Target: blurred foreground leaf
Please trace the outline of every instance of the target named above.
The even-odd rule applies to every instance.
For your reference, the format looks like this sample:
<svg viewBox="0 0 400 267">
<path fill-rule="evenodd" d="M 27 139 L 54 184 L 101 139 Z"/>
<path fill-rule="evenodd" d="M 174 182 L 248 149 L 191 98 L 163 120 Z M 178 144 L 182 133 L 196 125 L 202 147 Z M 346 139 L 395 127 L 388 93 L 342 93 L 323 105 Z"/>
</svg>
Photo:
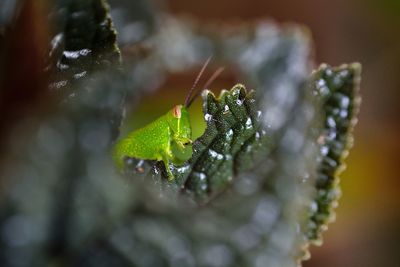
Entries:
<svg viewBox="0 0 400 267">
<path fill-rule="evenodd" d="M 74 82 L 83 79 L 89 74 L 98 71 L 106 69 L 120 62 L 120 54 L 116 39 L 116 34 L 108 10 L 108 6 L 104 0 L 70 0 L 66 1 L 56 0 L 53 6 L 48 20 L 53 27 L 53 35 L 49 52 L 50 60 L 47 68 L 52 74 L 52 81 L 50 84 L 50 89 L 60 91 L 68 85 L 68 88 L 72 88 Z"/>
<path fill-rule="evenodd" d="M 3 199 L 0 214 L 1 221 L 0 240 L 0 266 L 31 266 L 68 265 L 66 257 L 79 243 L 83 244 L 86 234 L 95 232 L 99 229 L 87 229 L 77 222 L 77 218 L 83 215 L 82 211 L 92 215 L 98 213 L 108 205 L 99 204 L 91 207 L 91 211 L 85 208 L 88 202 L 83 205 L 78 205 L 83 198 L 81 194 L 89 184 L 88 177 L 98 176 L 90 166 L 107 162 L 107 155 L 111 142 L 117 136 L 122 114 L 122 105 L 126 88 L 123 75 L 120 71 L 119 51 L 116 45 L 116 34 L 112 27 L 111 22 L 105 2 L 100 0 L 62 0 L 49 3 L 50 13 L 47 27 L 53 27 L 54 33 L 48 55 L 41 46 L 41 59 L 48 64 L 44 69 L 34 69 L 39 73 L 45 72 L 51 79 L 50 87 L 46 82 L 41 88 L 41 103 L 48 103 L 47 112 L 39 115 L 31 110 L 12 128 L 7 140 L 11 147 L 6 154 L 5 160 L 1 162 L 2 194 Z M 26 3 L 25 9 L 35 7 L 36 3 L 20 1 Z M 24 43 L 24 33 L 16 36 L 19 42 Z M 96 198 L 91 194 L 84 194 L 86 201 Z M 16 89 L 30 91 L 30 86 Z M 111 212 L 119 213 L 117 205 Z M 113 185 L 118 187 L 118 180 Z"/>
</svg>

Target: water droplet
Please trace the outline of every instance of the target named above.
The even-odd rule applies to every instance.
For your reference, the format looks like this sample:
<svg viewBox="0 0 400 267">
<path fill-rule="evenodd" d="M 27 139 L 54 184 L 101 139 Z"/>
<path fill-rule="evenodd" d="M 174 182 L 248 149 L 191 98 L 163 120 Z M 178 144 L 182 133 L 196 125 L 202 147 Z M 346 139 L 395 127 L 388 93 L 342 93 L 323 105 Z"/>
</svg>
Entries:
<svg viewBox="0 0 400 267">
<path fill-rule="evenodd" d="M 214 158 L 218 160 L 222 160 L 224 157 L 223 155 L 211 149 L 209 149 L 209 155 L 213 158 Z"/>
<path fill-rule="evenodd" d="M 311 202 L 310 207 L 311 212 L 315 213 L 316 212 L 318 211 L 318 203 L 316 201 L 312 201 L 314 202 Z"/>
<path fill-rule="evenodd" d="M 256 116 L 257 120 L 259 120 L 261 118 L 262 114 L 262 112 L 261 111 L 257 111 Z"/>
<path fill-rule="evenodd" d="M 90 54 L 91 52 L 91 50 L 89 49 L 81 49 L 83 50 L 71 51 L 64 51 L 64 56 L 68 59 L 77 59 L 82 56 L 86 56 Z"/>
<path fill-rule="evenodd" d="M 343 86 L 344 82 L 343 78 L 340 76 L 335 76 L 332 80 L 332 82 L 334 86 L 339 87 Z"/>
<path fill-rule="evenodd" d="M 328 141 L 334 140 L 337 136 L 337 132 L 334 130 L 332 130 L 327 133 L 329 134 L 327 134 L 325 139 L 330 140 Z"/>
<path fill-rule="evenodd" d="M 329 152 L 329 147 L 327 146 L 322 146 L 320 149 L 322 155 L 326 156 Z"/>
<path fill-rule="evenodd" d="M 178 172 L 180 174 L 184 174 L 190 169 L 190 165 L 189 164 L 178 168 L 176 168 L 176 172 Z"/>
<path fill-rule="evenodd" d="M 328 88 L 325 80 L 323 79 L 319 79 L 317 82 L 316 86 L 319 94 L 322 96 L 326 96 L 330 94 L 330 92 L 329 88 Z"/>
<path fill-rule="evenodd" d="M 319 88 L 325 86 L 326 86 L 326 81 L 323 79 L 319 79 L 317 82 L 317 87 Z"/>
<path fill-rule="evenodd" d="M 225 137 L 226 135 L 226 141 L 228 141 L 228 142 L 232 140 L 233 136 L 234 133 L 232 129 L 230 129 L 226 132 Z"/>
<path fill-rule="evenodd" d="M 252 129 L 252 127 L 253 127 L 251 118 L 249 118 L 251 117 L 247 118 L 245 125 L 246 125 L 246 129 L 249 130 L 247 129 Z"/>
<path fill-rule="evenodd" d="M 193 172 L 193 176 L 197 177 L 200 189 L 202 190 L 206 190 L 208 187 L 207 180 L 207 176 L 202 172 Z"/>
<path fill-rule="evenodd" d="M 347 118 L 348 116 L 348 111 L 346 110 L 341 110 L 339 116 L 342 118 Z"/>
<path fill-rule="evenodd" d="M 65 64 L 60 63 L 62 62 L 57 62 L 57 68 L 59 68 L 61 70 L 65 70 L 69 69 L 69 65 Z"/>
<path fill-rule="evenodd" d="M 63 39 L 64 35 L 63 33 L 60 33 L 55 36 L 54 37 L 51 41 L 51 47 L 49 55 L 51 58 L 52 56 L 58 47 L 60 47 L 61 44 Z"/>
<path fill-rule="evenodd" d="M 50 89 L 59 89 L 66 86 L 68 82 L 67 80 L 62 80 L 64 81 L 61 81 L 50 84 Z"/>
<path fill-rule="evenodd" d="M 200 172 L 195 172 L 194 174 L 199 177 L 200 181 L 205 181 L 206 179 L 206 175 L 204 173 Z"/>
<path fill-rule="evenodd" d="M 83 77 L 87 74 L 87 71 L 83 71 L 83 72 L 78 73 L 73 76 L 75 80 L 76 79 L 79 79 Z"/>
<path fill-rule="evenodd" d="M 341 96 L 340 99 L 340 107 L 344 109 L 347 109 L 349 107 L 350 103 L 350 98 L 346 96 Z"/>
<path fill-rule="evenodd" d="M 335 128 L 336 127 L 336 123 L 333 117 L 331 116 L 330 115 L 327 119 L 327 125 L 332 128 Z"/>
<path fill-rule="evenodd" d="M 204 118 L 206 122 L 210 122 L 212 119 L 212 115 L 207 113 L 207 114 L 204 115 Z"/>
</svg>

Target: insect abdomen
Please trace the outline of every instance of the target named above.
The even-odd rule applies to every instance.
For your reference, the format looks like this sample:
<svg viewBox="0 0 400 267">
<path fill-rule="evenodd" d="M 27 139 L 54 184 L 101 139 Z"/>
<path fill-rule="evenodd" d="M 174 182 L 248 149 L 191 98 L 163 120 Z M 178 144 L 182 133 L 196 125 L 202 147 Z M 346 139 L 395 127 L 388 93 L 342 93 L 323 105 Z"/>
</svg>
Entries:
<svg viewBox="0 0 400 267">
<path fill-rule="evenodd" d="M 114 159 L 119 169 L 123 169 L 124 157 L 129 157 L 141 159 L 154 160 L 161 160 L 161 153 L 165 152 L 169 150 L 170 130 L 167 122 L 163 116 L 139 130 L 133 132 L 126 137 L 120 140 L 114 147 Z"/>
</svg>

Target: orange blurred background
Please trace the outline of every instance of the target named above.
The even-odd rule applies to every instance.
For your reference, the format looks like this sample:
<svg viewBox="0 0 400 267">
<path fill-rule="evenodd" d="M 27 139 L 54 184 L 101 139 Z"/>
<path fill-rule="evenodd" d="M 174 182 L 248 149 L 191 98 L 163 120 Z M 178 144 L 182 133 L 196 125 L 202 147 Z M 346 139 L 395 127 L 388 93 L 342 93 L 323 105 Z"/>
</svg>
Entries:
<svg viewBox="0 0 400 267">
<path fill-rule="evenodd" d="M 400 150 L 398 117 L 400 108 L 400 0 L 342 0 L 332 1 L 310 0 L 297 1 L 283 0 L 277 1 L 255 0 L 221 0 L 217 1 L 207 0 L 200 1 L 168 0 L 167 8 L 174 14 L 191 14 L 201 20 L 220 19 L 248 20 L 267 17 L 278 22 L 293 22 L 303 24 L 310 28 L 315 42 L 315 55 L 317 64 L 325 62 L 331 65 L 336 65 L 357 61 L 363 64 L 361 92 L 363 100 L 358 124 L 355 131 L 355 145 L 346 161 L 348 166 L 342 177 L 341 185 L 343 193 L 339 206 L 336 210 L 337 216 L 336 222 L 329 227 L 329 231 L 324 234 L 324 246 L 311 248 L 312 258 L 303 265 L 307 267 L 339 267 L 400 266 L 400 246 L 398 241 L 400 237 L 400 208 L 399 177 L 397 173 L 399 160 L 397 154 Z"/>
</svg>

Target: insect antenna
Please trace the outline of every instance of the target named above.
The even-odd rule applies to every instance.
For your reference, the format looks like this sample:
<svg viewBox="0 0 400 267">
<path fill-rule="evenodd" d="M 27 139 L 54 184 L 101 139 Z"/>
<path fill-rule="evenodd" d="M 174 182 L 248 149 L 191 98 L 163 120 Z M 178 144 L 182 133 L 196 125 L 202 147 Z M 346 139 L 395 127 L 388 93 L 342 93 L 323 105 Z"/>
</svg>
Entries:
<svg viewBox="0 0 400 267">
<path fill-rule="evenodd" d="M 203 87 L 203 89 L 207 89 L 224 70 L 225 68 L 223 67 L 219 67 L 214 73 L 205 84 Z M 195 99 L 199 96 L 202 91 L 203 90 L 198 90 L 195 95 L 189 100 L 186 106 L 187 107 L 189 107 Z"/>
<path fill-rule="evenodd" d="M 192 86 L 192 87 L 189 91 L 187 97 L 186 95 L 185 103 L 185 107 L 187 107 L 189 106 L 189 102 L 191 102 L 191 97 L 193 93 L 195 88 L 199 81 L 203 73 L 210 61 L 212 57 L 210 56 L 204 64 L 195 81 Z"/>
</svg>

